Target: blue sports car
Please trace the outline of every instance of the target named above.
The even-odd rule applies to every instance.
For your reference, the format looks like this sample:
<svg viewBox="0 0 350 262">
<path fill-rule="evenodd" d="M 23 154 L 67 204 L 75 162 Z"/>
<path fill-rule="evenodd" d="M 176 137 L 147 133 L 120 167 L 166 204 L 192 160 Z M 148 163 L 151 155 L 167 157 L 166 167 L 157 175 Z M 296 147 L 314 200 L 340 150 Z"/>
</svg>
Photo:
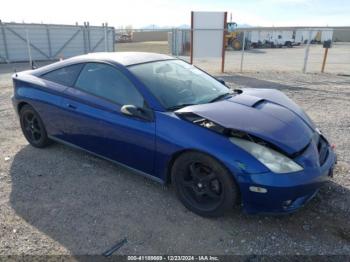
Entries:
<svg viewBox="0 0 350 262">
<path fill-rule="evenodd" d="M 281 92 L 270 89 L 242 89 L 232 90 L 222 81 L 183 61 L 169 56 L 151 53 L 123 52 L 117 53 L 95 53 L 75 57 L 33 70 L 13 74 L 14 91 L 13 104 L 19 116 L 21 128 L 25 137 L 32 146 L 42 148 L 56 141 L 79 148 L 98 156 L 123 165 L 142 175 L 163 183 L 172 183 L 181 202 L 190 210 L 202 216 L 220 216 L 239 203 L 247 213 L 286 213 L 294 211 L 301 207 L 315 195 L 320 187 L 333 173 L 336 157 L 332 147 L 303 110 Z"/>
</svg>

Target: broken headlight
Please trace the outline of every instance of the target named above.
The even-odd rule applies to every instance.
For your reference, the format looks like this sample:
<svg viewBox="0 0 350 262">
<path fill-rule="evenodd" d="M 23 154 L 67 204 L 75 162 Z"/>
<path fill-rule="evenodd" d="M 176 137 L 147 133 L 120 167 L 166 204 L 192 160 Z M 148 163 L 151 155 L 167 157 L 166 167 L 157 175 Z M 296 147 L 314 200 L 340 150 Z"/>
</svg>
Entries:
<svg viewBox="0 0 350 262">
<path fill-rule="evenodd" d="M 272 149 L 256 143 L 243 139 L 234 137 L 230 137 L 230 141 L 255 157 L 259 161 L 274 173 L 280 173 L 280 174 L 284 173 L 297 172 L 303 170 L 301 166 L 288 157 Z"/>
</svg>

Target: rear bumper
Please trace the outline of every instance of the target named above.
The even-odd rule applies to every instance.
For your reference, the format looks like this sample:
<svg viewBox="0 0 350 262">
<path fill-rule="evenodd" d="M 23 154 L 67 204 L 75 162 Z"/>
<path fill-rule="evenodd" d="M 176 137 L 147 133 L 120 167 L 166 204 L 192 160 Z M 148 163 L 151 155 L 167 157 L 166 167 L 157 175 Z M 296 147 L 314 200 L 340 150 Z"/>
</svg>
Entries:
<svg viewBox="0 0 350 262">
<path fill-rule="evenodd" d="M 241 175 L 239 181 L 242 198 L 243 209 L 249 214 L 260 213 L 272 213 L 277 214 L 294 212 L 302 207 L 316 195 L 319 189 L 333 174 L 333 169 L 336 162 L 336 155 L 330 147 L 327 159 L 321 167 L 305 169 L 303 171 L 290 174 L 279 174 L 269 173 L 249 175 Z M 262 193 L 254 192 L 250 189 L 253 186 L 266 189 L 266 192 Z"/>
<path fill-rule="evenodd" d="M 14 109 L 18 116 L 19 111 L 18 113 L 18 102 L 14 95 L 12 95 L 11 98 L 12 105 Z"/>
</svg>

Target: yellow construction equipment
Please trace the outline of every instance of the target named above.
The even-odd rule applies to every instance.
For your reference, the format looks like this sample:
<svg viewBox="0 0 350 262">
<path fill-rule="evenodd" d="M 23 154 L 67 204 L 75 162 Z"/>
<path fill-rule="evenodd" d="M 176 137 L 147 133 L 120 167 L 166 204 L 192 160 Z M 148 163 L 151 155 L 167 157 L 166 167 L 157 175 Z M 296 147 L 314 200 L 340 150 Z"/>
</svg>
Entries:
<svg viewBox="0 0 350 262">
<path fill-rule="evenodd" d="M 241 50 L 243 45 L 243 32 L 238 30 L 237 29 L 237 23 L 233 22 L 228 22 L 227 25 L 225 36 L 225 47 L 231 47 L 235 50 Z"/>
</svg>

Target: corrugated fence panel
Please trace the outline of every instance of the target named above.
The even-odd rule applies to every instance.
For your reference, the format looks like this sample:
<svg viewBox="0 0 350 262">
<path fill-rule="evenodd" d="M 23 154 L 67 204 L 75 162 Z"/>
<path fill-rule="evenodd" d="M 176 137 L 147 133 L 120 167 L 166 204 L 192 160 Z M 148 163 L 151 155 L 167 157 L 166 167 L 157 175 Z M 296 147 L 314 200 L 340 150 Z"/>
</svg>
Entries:
<svg viewBox="0 0 350 262">
<path fill-rule="evenodd" d="M 100 28 L 91 27 L 90 30 L 91 33 L 90 34 L 91 52 L 97 52 L 104 51 L 104 37 L 105 33 L 104 30 L 98 29 Z"/>
<path fill-rule="evenodd" d="M 68 58 L 73 56 L 91 52 L 114 51 L 114 35 L 115 31 L 113 27 L 81 26 L 60 25 L 32 24 L 0 23 L 0 62 L 9 62 L 28 61 L 30 55 L 33 60 L 56 60 L 60 58 Z M 104 42 L 107 34 L 107 43 Z M 28 46 L 28 40 L 29 42 L 30 52 Z"/>
<path fill-rule="evenodd" d="M 6 38 L 8 53 L 8 60 L 13 61 L 29 60 L 28 50 L 27 46 L 26 41 L 19 38 L 22 34 L 21 30 L 11 31 L 7 30 L 7 27 L 5 30 L 6 34 Z M 13 33 L 15 32 L 20 35 L 18 36 Z"/>
<path fill-rule="evenodd" d="M 52 51 L 52 55 L 54 59 L 63 58 L 67 58 L 76 55 L 85 53 L 84 44 L 83 29 L 80 27 L 62 28 L 64 27 L 52 27 L 50 29 L 51 47 Z"/>
<path fill-rule="evenodd" d="M 0 25 L 0 63 L 6 62 L 6 56 L 4 42 L 2 31 L 1 24 Z"/>
<path fill-rule="evenodd" d="M 30 25 L 26 27 L 22 25 L 12 25 L 14 26 L 5 27 L 6 37 L 8 49 L 8 55 L 10 61 L 21 61 L 30 59 L 29 58 L 27 36 L 28 35 L 30 45 L 30 49 L 31 55 L 33 60 L 49 60 L 48 52 L 46 32 L 41 28 Z"/>
<path fill-rule="evenodd" d="M 96 52 L 113 51 L 114 33 L 114 29 L 107 29 L 105 32 L 104 28 L 96 27 L 90 27 L 90 36 L 91 52 Z M 105 38 L 107 35 L 107 47 L 105 43 Z"/>
</svg>

